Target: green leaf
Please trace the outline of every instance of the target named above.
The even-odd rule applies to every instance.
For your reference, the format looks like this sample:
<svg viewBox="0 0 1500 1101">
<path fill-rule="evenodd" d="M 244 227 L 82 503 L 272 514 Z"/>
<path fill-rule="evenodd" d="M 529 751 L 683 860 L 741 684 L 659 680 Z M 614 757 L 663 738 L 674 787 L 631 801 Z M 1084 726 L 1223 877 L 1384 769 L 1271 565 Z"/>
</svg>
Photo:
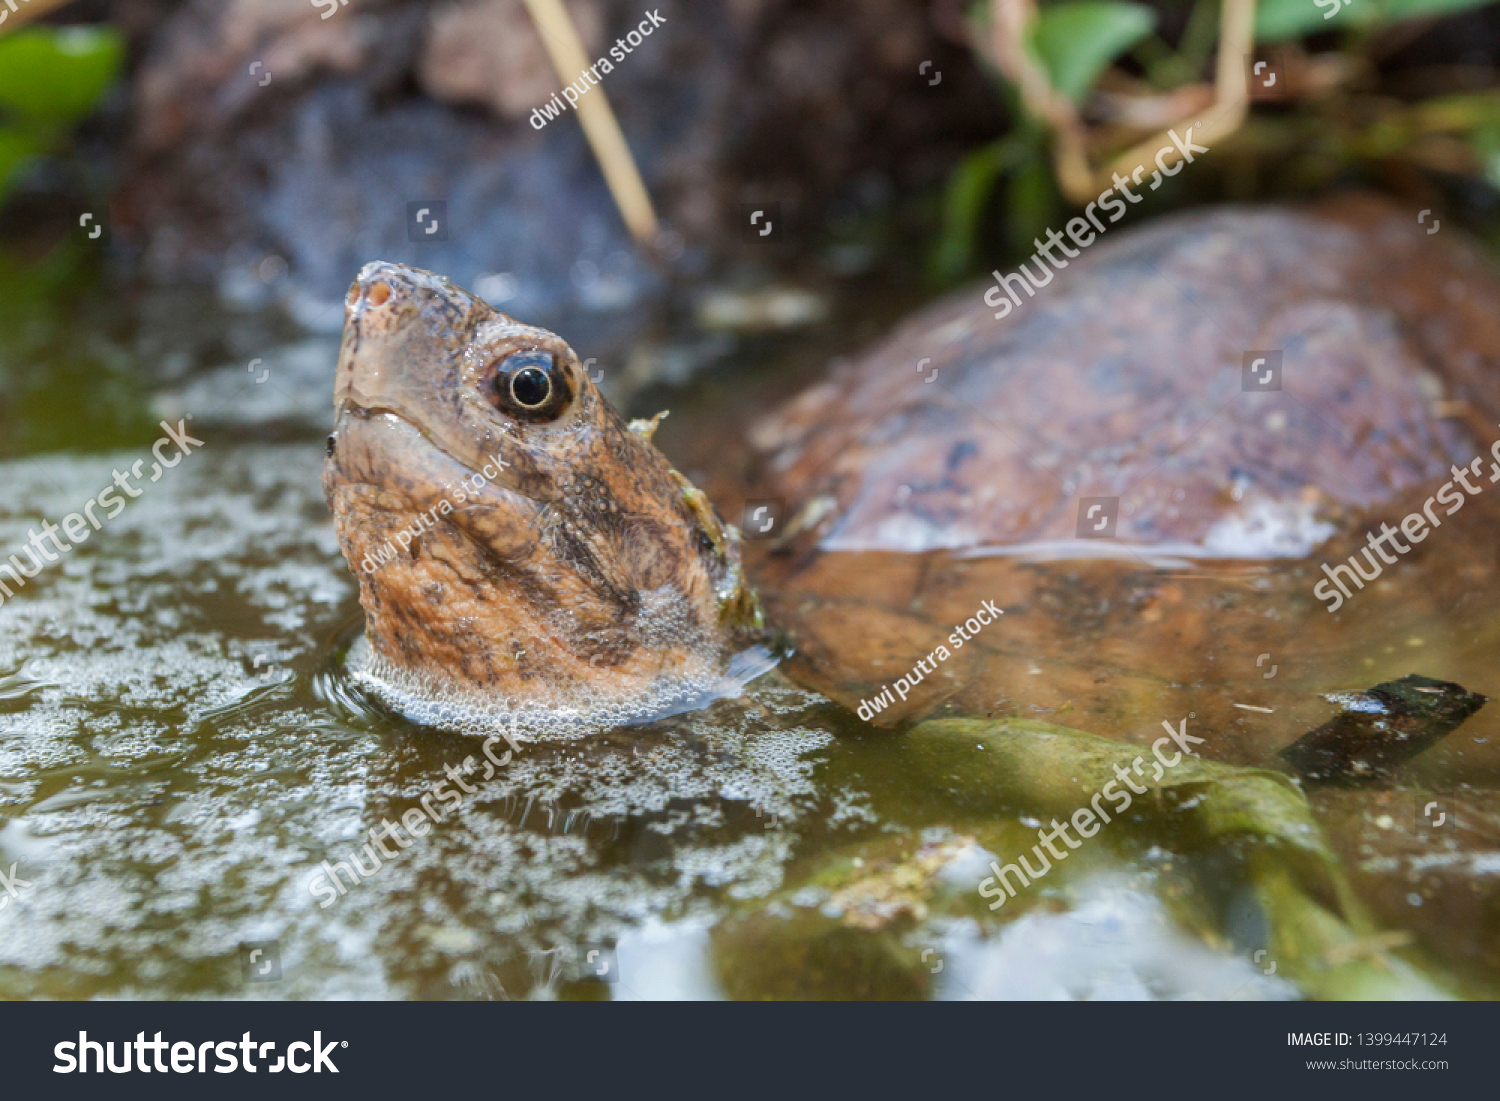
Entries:
<svg viewBox="0 0 1500 1101">
<path fill-rule="evenodd" d="M 1285 41 L 1324 29 L 1345 27 L 1381 19 L 1377 0 L 1318 0 L 1260 0 L 1256 9 L 1255 40 L 1262 42 Z"/>
<path fill-rule="evenodd" d="M 1500 123 L 1492 123 L 1475 129 L 1470 137 L 1471 143 L 1480 162 L 1484 178 L 1492 187 L 1500 188 Z"/>
<path fill-rule="evenodd" d="M 43 153 L 44 149 L 33 136 L 16 128 L 8 127 L 0 127 L 0 198 L 4 197 L 11 183 L 26 161 Z"/>
<path fill-rule="evenodd" d="M 1006 198 L 1007 233 L 1010 241 L 1022 256 L 1029 254 L 1034 240 L 1045 235 L 1049 226 L 1055 224 L 1059 212 L 1058 193 L 1044 148 L 1038 141 L 1029 151 L 1030 155 L 1015 173 L 1010 182 Z"/>
<path fill-rule="evenodd" d="M 1016 139 L 1012 138 L 985 146 L 966 155 L 951 173 L 943 200 L 942 223 L 938 242 L 931 261 L 932 275 L 941 280 L 949 280 L 961 275 L 969 265 L 978 235 L 979 220 L 999 176 L 1016 158 Z"/>
<path fill-rule="evenodd" d="M 1190 756 L 1164 737 L 1164 752 L 1032 720 L 939 719 L 926 721 L 911 729 L 904 758 L 906 773 L 935 791 L 961 792 L 966 810 L 1012 821 L 1027 812 L 1043 820 L 1070 817 L 1102 798 L 1102 807 L 1123 796 L 1127 802 L 1115 808 L 1110 837 L 1202 856 L 1212 854 L 1244 862 L 1248 886 L 1266 920 L 1271 961 L 1311 999 L 1427 999 L 1451 996 L 1444 978 L 1428 974 L 1383 947 L 1305 795 L 1287 776 L 1267 770 L 1239 767 Z M 1016 850 L 996 854 L 1004 862 Z"/>
<path fill-rule="evenodd" d="M 0 106 L 20 116 L 46 123 L 71 124 L 87 115 L 119 71 L 123 52 L 123 39 L 117 30 L 108 27 L 29 27 L 0 38 Z"/>
<path fill-rule="evenodd" d="M 1155 11 L 1142 5 L 1111 0 L 1079 0 L 1042 7 L 1033 42 L 1037 53 L 1048 69 L 1055 87 L 1076 102 L 1081 99 L 1109 64 L 1152 32 L 1155 25 Z"/>
<path fill-rule="evenodd" d="M 1270 0 L 1261 0 L 1257 7 L 1255 37 L 1260 42 L 1286 41 L 1325 29 L 1356 27 L 1368 27 L 1401 20 L 1434 17 L 1483 6 L 1491 0 L 1341 0 Z"/>
</svg>

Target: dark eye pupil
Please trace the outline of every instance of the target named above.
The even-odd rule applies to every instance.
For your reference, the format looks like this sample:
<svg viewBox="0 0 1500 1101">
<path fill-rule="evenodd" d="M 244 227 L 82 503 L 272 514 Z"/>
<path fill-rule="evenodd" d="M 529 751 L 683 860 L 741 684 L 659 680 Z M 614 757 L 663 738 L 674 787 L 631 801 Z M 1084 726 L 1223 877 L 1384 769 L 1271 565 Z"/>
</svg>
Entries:
<svg viewBox="0 0 1500 1101">
<path fill-rule="evenodd" d="M 566 365 L 554 353 L 530 347 L 505 356 L 491 368 L 489 385 L 501 411 L 523 423 L 540 424 L 557 419 L 569 405 L 572 395 L 569 372 Z"/>
<path fill-rule="evenodd" d="M 545 403 L 551 395 L 552 384 L 547 373 L 537 366 L 527 366 L 513 374 L 510 385 L 512 395 L 517 403 L 528 408 L 535 408 Z"/>
</svg>

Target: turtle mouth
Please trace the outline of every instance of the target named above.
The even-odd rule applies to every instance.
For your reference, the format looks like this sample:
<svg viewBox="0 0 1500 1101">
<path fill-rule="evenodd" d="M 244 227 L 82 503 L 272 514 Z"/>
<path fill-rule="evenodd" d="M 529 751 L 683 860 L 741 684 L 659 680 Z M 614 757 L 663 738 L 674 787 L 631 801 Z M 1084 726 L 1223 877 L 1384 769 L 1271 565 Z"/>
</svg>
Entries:
<svg viewBox="0 0 1500 1101">
<path fill-rule="evenodd" d="M 388 406 L 363 406 L 348 400 L 340 404 L 323 477 L 329 494 L 339 487 L 363 487 L 376 492 L 378 508 L 396 512 L 421 512 L 436 509 L 457 515 L 479 508 L 507 511 L 521 517 L 532 517 L 547 503 L 520 491 L 506 475 L 512 465 L 496 452 L 479 470 L 441 445 L 415 420 Z"/>
</svg>

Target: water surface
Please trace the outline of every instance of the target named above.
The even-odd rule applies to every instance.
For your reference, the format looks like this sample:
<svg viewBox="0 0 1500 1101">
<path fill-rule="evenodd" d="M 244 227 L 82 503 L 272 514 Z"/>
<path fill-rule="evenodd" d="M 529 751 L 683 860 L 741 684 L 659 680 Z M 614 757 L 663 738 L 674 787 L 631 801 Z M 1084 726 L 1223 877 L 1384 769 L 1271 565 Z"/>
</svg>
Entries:
<svg viewBox="0 0 1500 1101">
<path fill-rule="evenodd" d="M 204 444 L 0 606 L 0 867 L 26 880 L 0 913 L 0 994 L 10 997 L 503 998 L 542 997 L 1293 997 L 1298 987 L 1259 965 L 1232 889 L 1243 853 L 1173 855 L 1194 846 L 1143 818 L 1129 820 L 997 915 L 975 892 L 990 863 L 1032 843 L 1036 809 L 982 776 L 935 777 L 912 767 L 907 733 L 878 728 L 788 676 L 819 684 L 808 650 L 711 708 L 577 742 L 532 741 L 488 771 L 477 740 L 414 726 L 364 696 L 341 663 L 361 624 L 355 581 L 340 556 L 319 485 L 333 346 L 253 318 L 224 318 L 217 337 L 98 294 L 82 315 L 56 304 L 8 318 L 6 422 L 15 426 L 0 473 L 0 558 L 17 551 L 44 517 L 59 522 L 150 453 L 161 417 L 182 418 Z M 1088 574 L 1077 565 L 908 555 L 867 558 L 863 593 L 843 594 L 845 612 L 911 586 L 933 616 L 968 594 L 983 580 L 1053 597 L 994 630 L 968 657 L 1004 669 L 1006 693 L 934 702 L 934 710 L 1042 718 L 1143 745 L 1188 710 L 1219 733 L 1214 759 L 1253 766 L 1329 712 L 1316 693 L 1420 671 L 1493 693 L 1492 550 L 1456 565 L 1456 550 L 1393 573 L 1337 634 L 1294 631 L 1301 582 L 1252 563 L 1217 569 L 1128 565 L 1151 598 L 1138 642 L 1180 663 L 1132 682 L 1129 651 L 1103 649 L 1126 611 L 1089 604 Z M 1314 796 L 1314 805 L 1376 920 L 1450 993 L 1487 993 L 1496 970 L 1500 857 L 1495 714 L 1483 712 L 1392 786 Z M 721 486 L 736 477 L 735 457 L 704 446 L 819 366 L 827 344 L 753 346 L 742 361 L 680 388 L 649 390 L 633 399 L 674 409 L 660 440 L 690 475 Z M 440 822 L 375 861 L 369 831 L 404 819 L 447 780 Z M 928 651 L 896 634 L 881 659 L 851 658 L 871 684 L 884 683 Z M 1412 805 L 1430 791 L 1452 802 L 1465 833 L 1420 835 Z M 323 865 L 358 860 L 367 871 L 330 895 Z M 1274 646 L 1279 675 L 1257 683 L 1256 655 Z M 243 962 L 253 945 L 280 970 L 258 977 Z M 1166 637 L 1186 606 L 1202 635 Z M 602 960 L 617 982 L 587 982 Z M 1246 664 L 1220 676 L 1207 663 Z"/>
</svg>

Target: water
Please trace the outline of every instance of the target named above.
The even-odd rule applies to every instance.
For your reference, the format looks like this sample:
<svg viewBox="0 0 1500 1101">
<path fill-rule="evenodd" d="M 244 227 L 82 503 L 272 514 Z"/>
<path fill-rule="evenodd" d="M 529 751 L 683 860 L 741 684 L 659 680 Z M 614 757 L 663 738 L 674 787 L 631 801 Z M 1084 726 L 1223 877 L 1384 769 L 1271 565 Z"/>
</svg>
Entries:
<svg viewBox="0 0 1500 1101">
<path fill-rule="evenodd" d="M 339 553 L 319 485 L 332 361 L 304 339 L 268 336 L 253 319 L 224 319 L 226 343 L 250 341 L 273 371 L 265 384 L 221 352 L 193 352 L 219 372 L 167 370 L 140 350 L 172 342 L 175 323 L 105 324 L 106 300 L 81 324 L 66 310 L 37 321 L 27 366 L 6 360 L 11 408 L 31 427 L 0 468 L 0 557 L 19 551 L 32 527 L 79 511 L 139 459 L 148 479 L 160 417 L 185 418 L 198 448 L 0 606 L 0 870 L 22 882 L 0 913 L 0 997 L 452 998 L 821 996 L 1286 998 L 1299 988 L 1259 965 L 1214 885 L 1244 879 L 1242 851 L 1201 845 L 1175 826 L 1136 816 L 1053 872 L 1028 899 L 994 915 L 974 890 L 993 859 L 1024 850 L 1036 832 L 1034 796 L 969 774 L 937 776 L 914 765 L 908 736 L 874 727 L 786 675 L 805 675 L 806 654 L 703 710 L 581 741 L 524 741 L 514 750 L 413 725 L 368 696 L 343 661 L 361 626 L 355 581 Z M 1314 805 L 1379 926 L 1407 934 L 1408 957 L 1453 992 L 1487 993 L 1495 971 L 1496 747 L 1494 716 L 1483 712 L 1416 768 L 1414 787 L 1317 795 Z M 1385 633 L 1381 654 L 1303 647 L 1273 684 L 1305 728 L 1321 718 L 1312 689 L 1342 676 L 1345 689 L 1409 671 L 1412 637 L 1442 652 L 1422 668 L 1486 691 L 1494 621 L 1480 582 L 1392 574 L 1409 589 L 1370 605 L 1359 631 Z M 1087 616 L 1057 616 L 1073 636 L 1046 639 L 1035 621 L 993 630 L 992 659 L 1030 663 L 997 713 L 1041 717 L 1136 742 L 1195 701 L 1206 719 L 1222 690 L 1186 679 L 1069 712 L 1055 667 L 1097 673 Z M 727 414 L 778 398 L 792 353 L 765 346 L 742 372 L 643 397 L 674 408 L 660 439 L 689 475 L 722 484 L 734 465 L 702 458 Z M 1417 789 L 1443 792 L 1468 832 L 1420 839 L 1410 809 Z M 936 559 L 923 570 L 1039 570 L 1061 592 L 1075 567 Z M 1190 605 L 1219 599 L 1179 569 L 1146 577 L 1156 589 L 1186 586 Z M 1218 758 L 1259 764 L 1277 740 L 1261 731 Z M 868 584 L 885 587 L 920 560 L 903 555 L 868 570 Z M 893 650 L 890 667 L 907 668 L 925 649 Z M 117 400 L 125 411 L 107 419 L 94 404 Z M 804 375 L 825 348 L 799 354 Z M 1213 627 L 1220 644 L 1239 621 Z"/>
</svg>

